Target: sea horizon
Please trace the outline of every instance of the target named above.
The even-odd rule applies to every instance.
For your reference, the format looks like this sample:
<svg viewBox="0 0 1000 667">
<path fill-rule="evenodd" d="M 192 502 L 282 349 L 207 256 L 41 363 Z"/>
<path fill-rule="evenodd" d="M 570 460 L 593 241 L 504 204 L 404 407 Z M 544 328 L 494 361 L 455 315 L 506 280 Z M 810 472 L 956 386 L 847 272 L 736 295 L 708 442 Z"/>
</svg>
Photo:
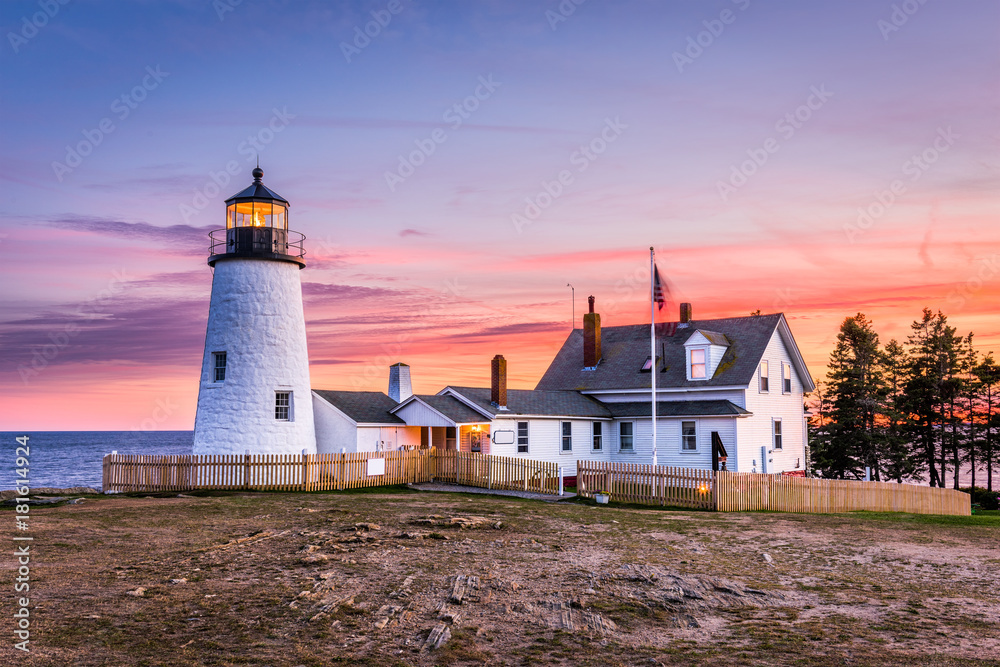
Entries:
<svg viewBox="0 0 1000 667">
<path fill-rule="evenodd" d="M 46 487 L 65 488 L 81 486 L 101 489 L 103 456 L 116 451 L 120 454 L 174 455 L 191 454 L 193 449 L 193 431 L 26 431 L 0 431 L 0 441 L 11 455 L 10 460 L 13 468 L 15 449 L 19 446 L 16 437 L 28 436 L 28 482 L 31 489 Z M 0 480 L 0 490 L 14 489 L 19 476 L 15 469 Z"/>
</svg>

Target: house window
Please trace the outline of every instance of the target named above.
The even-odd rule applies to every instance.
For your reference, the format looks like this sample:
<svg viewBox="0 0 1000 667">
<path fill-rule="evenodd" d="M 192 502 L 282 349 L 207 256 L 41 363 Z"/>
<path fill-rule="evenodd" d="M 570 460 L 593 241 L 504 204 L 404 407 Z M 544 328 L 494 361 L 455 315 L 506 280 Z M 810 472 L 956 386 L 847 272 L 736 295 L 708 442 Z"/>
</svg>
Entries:
<svg viewBox="0 0 1000 667">
<path fill-rule="evenodd" d="M 290 421 L 291 392 L 285 391 L 275 392 L 275 419 L 281 421 Z"/>
<path fill-rule="evenodd" d="M 697 450 L 696 421 L 682 421 L 681 425 L 682 435 L 681 434 L 682 451 L 687 452 L 692 452 Z"/>
<path fill-rule="evenodd" d="M 703 349 L 692 349 L 690 352 L 690 379 L 706 379 L 706 351 Z"/>
<path fill-rule="evenodd" d="M 633 422 L 621 422 L 619 425 L 619 447 L 620 451 L 633 451 Z"/>
<path fill-rule="evenodd" d="M 214 378 L 213 382 L 219 383 L 220 382 L 224 382 L 226 373 L 227 352 L 213 352 L 214 362 Z"/>
<path fill-rule="evenodd" d="M 760 362 L 759 372 L 760 392 L 769 392 L 768 366 L 768 362 L 767 359 Z"/>
<path fill-rule="evenodd" d="M 650 372 L 652 367 L 652 356 L 648 356 L 640 370 L 642 372 Z M 656 359 L 658 365 L 661 358 L 658 355 Z"/>
<path fill-rule="evenodd" d="M 602 450 L 603 442 L 602 444 L 603 436 L 603 427 L 602 422 L 593 422 L 593 451 Z"/>
<path fill-rule="evenodd" d="M 457 449 L 456 436 L 456 427 L 452 426 L 447 426 L 445 429 L 445 449 L 448 451 L 453 451 Z"/>
<path fill-rule="evenodd" d="M 775 419 L 773 422 L 773 448 L 776 450 L 782 450 L 782 423 L 780 419 Z"/>
<path fill-rule="evenodd" d="M 782 363 L 782 392 L 788 394 L 792 392 L 791 366 L 787 363 Z"/>
<path fill-rule="evenodd" d="M 572 452 L 572 422 L 561 422 L 562 436 L 562 452 Z"/>
<path fill-rule="evenodd" d="M 528 422 L 517 422 L 517 453 L 528 453 Z"/>
</svg>

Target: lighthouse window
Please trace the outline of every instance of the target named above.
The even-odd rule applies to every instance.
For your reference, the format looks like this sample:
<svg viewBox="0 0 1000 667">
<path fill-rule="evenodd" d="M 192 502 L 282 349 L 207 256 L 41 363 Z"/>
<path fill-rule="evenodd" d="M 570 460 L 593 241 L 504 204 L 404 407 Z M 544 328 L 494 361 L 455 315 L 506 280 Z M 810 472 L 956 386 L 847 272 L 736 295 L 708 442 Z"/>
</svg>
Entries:
<svg viewBox="0 0 1000 667">
<path fill-rule="evenodd" d="M 290 400 L 291 392 L 276 392 L 275 413 L 275 419 L 281 421 L 290 421 Z"/>
<path fill-rule="evenodd" d="M 225 382 L 227 356 L 227 352 L 217 352 L 213 353 L 214 359 L 214 383 Z"/>
</svg>

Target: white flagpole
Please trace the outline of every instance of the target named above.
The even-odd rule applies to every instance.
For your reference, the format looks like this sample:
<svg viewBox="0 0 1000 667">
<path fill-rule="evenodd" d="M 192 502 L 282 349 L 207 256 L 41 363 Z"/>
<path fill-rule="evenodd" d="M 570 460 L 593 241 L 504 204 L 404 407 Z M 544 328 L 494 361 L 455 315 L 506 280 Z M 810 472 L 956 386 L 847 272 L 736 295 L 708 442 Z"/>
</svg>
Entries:
<svg viewBox="0 0 1000 667">
<path fill-rule="evenodd" d="M 655 337 L 655 272 L 654 251 L 653 247 L 650 247 L 651 295 L 651 366 L 650 370 L 651 376 L 651 413 L 652 435 L 652 465 L 657 466 L 657 447 L 656 438 L 657 430 L 656 377 L 657 371 Z"/>
</svg>

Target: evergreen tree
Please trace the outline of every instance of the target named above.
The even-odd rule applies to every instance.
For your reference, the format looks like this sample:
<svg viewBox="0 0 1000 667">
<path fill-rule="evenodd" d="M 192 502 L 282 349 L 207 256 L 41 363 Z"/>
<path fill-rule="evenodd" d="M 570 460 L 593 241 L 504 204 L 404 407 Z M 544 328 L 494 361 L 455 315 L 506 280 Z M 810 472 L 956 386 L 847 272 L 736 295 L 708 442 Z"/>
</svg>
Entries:
<svg viewBox="0 0 1000 667">
<path fill-rule="evenodd" d="M 861 477 L 861 471 L 866 465 L 872 469 L 875 479 L 879 479 L 879 461 L 875 431 L 876 418 L 884 394 L 879 363 L 878 334 L 873 330 L 871 321 L 860 313 L 843 321 L 837 339 L 837 345 L 831 353 L 828 376 L 829 400 L 831 404 L 828 449 L 823 455 L 831 477 L 844 478 L 848 476 Z"/>
<path fill-rule="evenodd" d="M 1000 366 L 994 360 L 992 353 L 988 353 L 982 361 L 973 368 L 973 373 L 976 377 L 978 388 L 978 403 L 983 416 L 982 425 L 981 454 L 985 463 L 987 478 L 987 490 L 993 491 L 993 464 L 996 453 L 995 431 L 1000 427 Z"/>
<path fill-rule="evenodd" d="M 912 332 L 908 339 L 910 363 L 905 392 L 908 411 L 916 418 L 921 452 L 930 473 L 930 485 L 943 487 L 945 482 L 948 445 L 945 425 L 954 419 L 953 401 L 960 385 L 958 381 L 960 339 L 955 334 L 955 328 L 947 326 L 947 318 L 939 311 L 935 314 L 928 308 L 924 308 L 922 318 L 910 324 Z M 936 455 L 940 451 L 940 474 L 937 466 L 939 462 Z"/>
<path fill-rule="evenodd" d="M 814 382 L 815 390 L 807 397 L 810 402 L 807 406 L 811 413 L 807 422 L 809 438 L 809 450 L 807 460 L 807 473 L 811 476 L 816 473 L 825 476 L 830 467 L 825 455 L 829 450 L 829 432 L 828 428 L 830 407 L 827 395 L 826 384 L 817 378 Z"/>
<path fill-rule="evenodd" d="M 878 357 L 885 394 L 879 418 L 879 435 L 880 464 L 885 473 L 885 478 L 900 483 L 906 478 L 915 476 L 926 469 L 922 458 L 913 455 L 910 439 L 913 434 L 912 422 L 907 411 L 907 397 L 904 391 L 910 362 L 905 349 L 897 340 L 891 339 Z"/>
</svg>

